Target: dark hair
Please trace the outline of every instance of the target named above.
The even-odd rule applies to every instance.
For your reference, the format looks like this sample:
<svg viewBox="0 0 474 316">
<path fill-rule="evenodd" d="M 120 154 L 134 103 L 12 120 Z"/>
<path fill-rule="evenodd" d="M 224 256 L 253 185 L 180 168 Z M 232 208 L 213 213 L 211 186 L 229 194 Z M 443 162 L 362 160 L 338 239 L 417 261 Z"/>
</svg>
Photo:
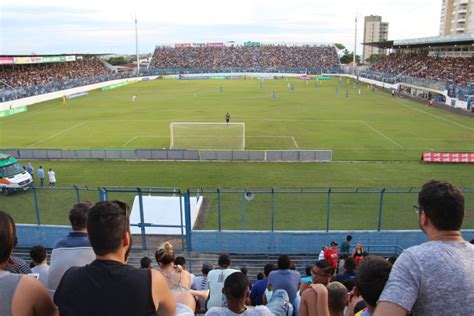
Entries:
<svg viewBox="0 0 474 316">
<path fill-rule="evenodd" d="M 260 280 L 264 279 L 264 274 L 261 272 L 259 272 L 256 277 L 258 279 L 256 280 Z"/>
<path fill-rule="evenodd" d="M 89 212 L 93 205 L 89 202 L 80 202 L 82 203 L 78 203 L 73 206 L 69 213 L 69 219 L 73 230 L 77 230 L 86 228 L 87 222 L 87 217 Z"/>
<path fill-rule="evenodd" d="M 290 269 L 291 265 L 291 263 L 290 259 L 288 255 L 280 255 L 278 259 L 278 269 Z"/>
<path fill-rule="evenodd" d="M 329 262 L 323 259 L 324 260 L 320 260 L 315 263 L 315 266 L 321 269 L 325 274 L 329 276 L 334 274 L 335 269 L 331 266 Z"/>
<path fill-rule="evenodd" d="M 227 296 L 228 295 L 232 296 L 232 298 L 236 299 L 240 299 L 244 298 L 244 296 L 249 287 L 249 282 L 246 276 L 241 272 L 234 272 L 227 277 L 224 282 L 224 287 L 226 295 Z"/>
<path fill-rule="evenodd" d="M 353 238 L 352 235 L 347 235 L 346 238 L 346 239 L 349 243 Z"/>
<path fill-rule="evenodd" d="M 275 265 L 272 263 L 267 263 L 264 267 L 264 274 L 267 278 L 270 273 L 271 272 L 276 269 Z"/>
<path fill-rule="evenodd" d="M 212 265 L 208 263 L 204 263 L 201 269 L 202 274 L 204 275 L 208 275 L 208 274 L 213 268 L 213 266 Z"/>
<path fill-rule="evenodd" d="M 375 307 L 380 296 L 389 277 L 392 266 L 388 261 L 381 257 L 373 255 L 370 255 L 362 260 L 357 270 L 357 277 L 356 286 L 365 302 L 370 306 Z"/>
<path fill-rule="evenodd" d="M 396 261 L 398 259 L 398 255 L 394 255 L 392 256 L 391 256 L 386 260 L 393 265 Z"/>
<path fill-rule="evenodd" d="M 352 257 L 348 257 L 344 262 L 344 269 L 348 271 L 353 272 L 356 268 L 356 263 L 354 258 Z"/>
<path fill-rule="evenodd" d="M 10 257 L 16 243 L 16 228 L 15 223 L 12 217 L 6 212 L 0 211 L 0 264 L 11 261 Z"/>
<path fill-rule="evenodd" d="M 240 270 L 243 274 L 247 276 L 248 271 L 247 267 L 243 266 L 240 268 Z"/>
<path fill-rule="evenodd" d="M 119 201 L 105 201 L 103 202 L 98 202 L 91 208 L 87 217 L 87 228 L 89 240 L 94 251 L 97 255 L 104 255 L 114 252 L 119 249 L 122 243 L 123 236 L 130 231 L 128 208 L 127 204 Z"/>
<path fill-rule="evenodd" d="M 166 242 L 161 245 L 155 253 L 155 258 L 158 264 L 163 263 L 161 264 L 167 265 L 171 263 L 175 262 L 175 257 L 172 244 L 168 242 Z"/>
<path fill-rule="evenodd" d="M 152 261 L 149 257 L 145 256 L 146 257 L 141 258 L 140 262 L 141 268 L 149 268 L 151 266 L 152 262 Z"/>
<path fill-rule="evenodd" d="M 218 259 L 218 265 L 221 267 L 227 267 L 231 265 L 231 260 L 229 255 L 227 254 L 221 254 Z"/>
<path fill-rule="evenodd" d="M 46 249 L 43 246 L 39 245 L 38 245 L 31 248 L 29 253 L 32 260 L 36 263 L 40 263 L 44 261 L 46 259 L 47 253 Z"/>
<path fill-rule="evenodd" d="M 312 266 L 307 266 L 305 269 L 306 276 L 311 276 L 311 274 Z"/>
<path fill-rule="evenodd" d="M 186 263 L 186 259 L 182 256 L 179 256 L 175 257 L 174 261 L 175 265 L 182 265 L 180 266 L 184 267 Z"/>
<path fill-rule="evenodd" d="M 444 181 L 432 180 L 424 184 L 418 196 L 418 202 L 422 211 L 424 212 L 434 226 L 439 230 L 460 230 L 464 217 L 464 198 L 463 194 L 456 186 Z"/>
</svg>

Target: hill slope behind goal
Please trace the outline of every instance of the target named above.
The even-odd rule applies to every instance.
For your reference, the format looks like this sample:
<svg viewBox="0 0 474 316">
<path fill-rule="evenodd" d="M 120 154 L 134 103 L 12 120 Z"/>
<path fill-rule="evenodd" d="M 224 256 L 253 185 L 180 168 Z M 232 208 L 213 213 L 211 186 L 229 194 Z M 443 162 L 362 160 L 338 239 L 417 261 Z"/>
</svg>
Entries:
<svg viewBox="0 0 474 316">
<path fill-rule="evenodd" d="M 198 149 L 221 150 L 245 150 L 245 123 L 228 123 L 206 122 L 172 122 L 170 125 L 170 149 Z"/>
</svg>

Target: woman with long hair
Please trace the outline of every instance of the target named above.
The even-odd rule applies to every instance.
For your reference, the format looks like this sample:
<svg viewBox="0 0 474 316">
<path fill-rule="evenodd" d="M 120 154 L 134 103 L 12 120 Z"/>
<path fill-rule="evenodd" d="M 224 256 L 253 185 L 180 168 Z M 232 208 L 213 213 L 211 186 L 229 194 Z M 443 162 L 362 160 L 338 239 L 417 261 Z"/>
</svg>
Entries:
<svg viewBox="0 0 474 316">
<path fill-rule="evenodd" d="M 164 242 L 155 253 L 155 258 L 159 266 L 159 270 L 165 278 L 176 300 L 177 304 L 176 311 L 177 315 L 193 315 L 196 308 L 196 302 L 195 297 L 207 299 L 209 291 L 201 291 L 191 290 L 191 280 L 189 272 L 174 264 L 175 255 L 173 250 L 173 246 L 168 242 Z"/>
</svg>

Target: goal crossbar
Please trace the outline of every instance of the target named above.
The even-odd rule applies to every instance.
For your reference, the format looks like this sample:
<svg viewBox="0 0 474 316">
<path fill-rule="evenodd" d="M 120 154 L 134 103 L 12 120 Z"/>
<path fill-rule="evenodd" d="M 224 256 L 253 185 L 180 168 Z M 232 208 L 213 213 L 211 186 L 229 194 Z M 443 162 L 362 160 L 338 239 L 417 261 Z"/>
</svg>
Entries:
<svg viewBox="0 0 474 316">
<path fill-rule="evenodd" d="M 213 149 L 217 150 L 222 149 L 241 150 L 245 149 L 245 123 L 207 122 L 170 122 L 170 148 L 189 149 Z"/>
</svg>

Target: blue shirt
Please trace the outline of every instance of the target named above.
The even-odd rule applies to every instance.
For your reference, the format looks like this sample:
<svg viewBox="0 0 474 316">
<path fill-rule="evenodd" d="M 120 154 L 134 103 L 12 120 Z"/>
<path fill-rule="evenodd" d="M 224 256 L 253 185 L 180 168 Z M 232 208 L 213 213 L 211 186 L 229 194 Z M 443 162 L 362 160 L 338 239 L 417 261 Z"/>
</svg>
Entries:
<svg viewBox="0 0 474 316">
<path fill-rule="evenodd" d="M 336 276 L 335 281 L 342 282 L 346 280 L 354 281 L 355 283 L 356 277 L 355 271 L 354 273 L 353 271 L 351 272 L 347 271 L 343 273 Z M 352 291 L 352 287 L 348 287 L 348 290 L 349 292 Z"/>
<path fill-rule="evenodd" d="M 288 269 L 280 269 L 273 271 L 269 274 L 268 280 L 268 284 L 272 285 L 272 291 L 275 291 L 279 289 L 284 289 L 288 294 L 291 303 L 294 307 L 296 295 L 300 282 L 301 276 L 299 272 Z"/>
<path fill-rule="evenodd" d="M 39 178 L 45 178 L 44 171 L 43 169 L 38 169 L 37 172 Z"/>
<path fill-rule="evenodd" d="M 256 305 L 263 305 L 263 296 L 265 291 L 267 287 L 267 279 L 263 279 L 261 280 L 257 280 L 255 284 L 253 285 L 251 290 L 250 297 L 251 300 L 256 302 Z"/>
<path fill-rule="evenodd" d="M 74 232 L 74 231 L 69 233 L 66 237 L 59 240 L 55 243 L 54 248 L 66 248 L 85 247 L 91 247 L 90 242 L 87 236 L 87 233 L 81 232 Z"/>
</svg>

